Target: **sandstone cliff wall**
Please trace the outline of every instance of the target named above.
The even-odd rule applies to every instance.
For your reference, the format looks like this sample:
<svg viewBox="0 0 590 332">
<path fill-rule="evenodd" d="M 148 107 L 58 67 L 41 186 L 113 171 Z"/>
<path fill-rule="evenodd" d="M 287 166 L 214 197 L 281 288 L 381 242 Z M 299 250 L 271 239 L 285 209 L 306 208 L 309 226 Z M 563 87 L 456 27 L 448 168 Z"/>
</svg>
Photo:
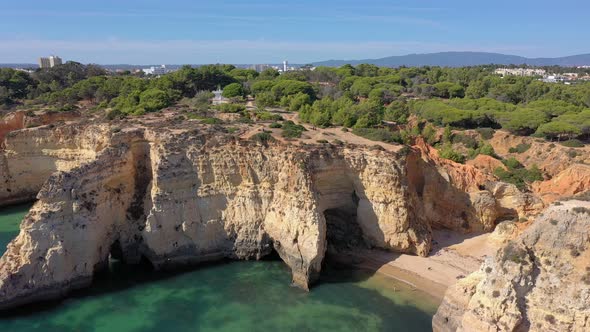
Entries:
<svg viewBox="0 0 590 332">
<path fill-rule="evenodd" d="M 433 327 L 436 331 L 588 331 L 590 327 L 590 259 L 589 241 L 590 235 L 590 202 L 576 201 L 569 201 L 549 208 L 517 239 L 498 251 L 496 255 L 487 259 L 478 271 L 461 280 L 448 290 L 442 303 L 433 319 Z"/>
<path fill-rule="evenodd" d="M 4 142 L 4 148 L 0 150 L 0 206 L 33 200 L 49 176 L 56 171 L 66 171 L 94 159 L 98 151 L 102 150 L 107 144 L 109 136 L 106 127 L 96 126 L 46 126 L 37 128 L 23 129 L 7 133 Z"/>
<path fill-rule="evenodd" d="M 130 153 L 128 148 L 115 150 L 109 149 L 103 152 L 98 160 L 75 169 L 70 172 L 60 172 L 51 176 L 38 196 L 39 200 L 22 222 L 20 235 L 9 245 L 6 253 L 0 260 L 0 296 L 4 306 L 11 306 L 37 300 L 41 300 L 60 296 L 72 289 L 85 286 L 91 282 L 93 273 L 105 264 L 109 254 L 110 246 L 126 224 L 126 206 L 133 192 L 125 189 L 133 186 L 133 167 L 129 161 Z"/>
<path fill-rule="evenodd" d="M 76 119 L 80 117 L 80 113 L 76 111 L 59 112 L 43 111 L 36 112 L 28 111 L 18 111 L 7 114 L 4 118 L 0 119 L 0 150 L 4 148 L 4 140 L 8 133 L 18 130 L 24 129 L 28 127 L 33 127 L 51 124 L 60 121 L 67 121 Z"/>
<path fill-rule="evenodd" d="M 7 135 L 7 148 L 0 160 L 7 187 L 20 195 L 31 194 L 49 177 L 38 194 L 38 201 L 23 222 L 20 233 L 0 260 L 0 307 L 8 307 L 41 299 L 61 296 L 70 290 L 87 285 L 95 272 L 104 267 L 110 256 L 133 264 L 145 259 L 158 270 L 223 258 L 240 259 L 258 259 L 275 250 L 291 269 L 294 284 L 307 289 L 319 276 L 327 245 L 326 212 L 335 210 L 349 215 L 347 222 L 358 224 L 365 245 L 426 256 L 431 248 L 431 229 L 443 227 L 467 232 L 492 229 L 499 217 L 516 214 L 536 204 L 519 192 L 507 190 L 473 168 L 442 160 L 426 146 L 396 152 L 375 150 L 359 146 L 325 146 L 301 147 L 279 143 L 267 145 L 242 140 L 205 129 L 171 130 L 160 128 L 132 127 L 117 131 L 110 130 L 107 125 L 74 125 L 50 129 L 21 130 Z"/>
<path fill-rule="evenodd" d="M 485 173 L 471 165 L 458 164 L 450 160 L 439 157 L 438 151 L 425 143 L 422 139 L 418 139 L 414 148 L 416 153 L 408 155 L 408 176 L 411 188 L 410 192 L 417 195 L 415 201 L 419 202 L 413 209 L 417 215 L 426 219 L 433 227 L 451 229 L 466 232 L 492 231 L 498 221 L 523 218 L 538 213 L 545 206 L 538 198 L 529 193 L 522 193 L 513 185 L 496 181 L 492 175 Z"/>
</svg>

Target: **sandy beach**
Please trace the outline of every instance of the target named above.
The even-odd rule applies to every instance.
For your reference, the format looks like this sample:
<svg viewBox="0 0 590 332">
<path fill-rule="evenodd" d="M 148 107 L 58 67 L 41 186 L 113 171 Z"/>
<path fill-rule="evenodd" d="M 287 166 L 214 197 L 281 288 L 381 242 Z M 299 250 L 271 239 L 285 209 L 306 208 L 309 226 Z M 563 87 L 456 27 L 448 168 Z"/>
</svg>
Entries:
<svg viewBox="0 0 590 332">
<path fill-rule="evenodd" d="M 494 254 L 504 240 L 493 233 L 464 235 L 448 231 L 434 231 L 434 237 L 435 241 L 430 256 L 424 257 L 395 253 L 379 250 L 364 250 L 351 253 L 350 261 L 356 267 L 370 270 L 405 283 L 412 287 L 429 294 L 440 301 L 443 297 L 446 289 L 459 279 L 477 270 L 486 256 Z"/>
</svg>

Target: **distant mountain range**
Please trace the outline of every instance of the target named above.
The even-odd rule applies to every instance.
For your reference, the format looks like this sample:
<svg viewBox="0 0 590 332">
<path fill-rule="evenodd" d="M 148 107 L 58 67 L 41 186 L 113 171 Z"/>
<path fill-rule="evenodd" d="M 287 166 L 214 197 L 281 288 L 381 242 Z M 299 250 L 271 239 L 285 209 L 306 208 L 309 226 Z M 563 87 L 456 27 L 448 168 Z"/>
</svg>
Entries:
<svg viewBox="0 0 590 332">
<path fill-rule="evenodd" d="M 496 53 L 480 52 L 441 52 L 437 53 L 413 54 L 398 56 L 393 56 L 375 59 L 347 60 L 330 60 L 311 63 L 315 66 L 321 66 L 338 67 L 347 64 L 356 65 L 365 63 L 388 67 L 413 66 L 432 66 L 455 67 L 485 65 L 489 64 L 504 65 L 521 65 L 525 64 L 533 66 L 552 66 L 556 65 L 565 67 L 590 65 L 590 53 L 563 57 L 549 58 L 528 58 L 520 56 Z M 114 64 L 109 65 L 99 65 L 107 69 L 114 70 L 130 70 L 140 68 L 148 68 L 152 65 Z M 37 64 L 24 64 L 0 64 L 0 67 L 23 68 L 38 68 Z M 170 64 L 166 66 L 171 69 L 178 69 L 181 65 Z M 238 67 L 243 68 L 250 66 L 245 64 L 239 64 Z M 302 65 L 292 64 L 297 67 Z"/>
<path fill-rule="evenodd" d="M 19 63 L 0 63 L 0 68 L 38 68 L 38 66 L 37 64 Z"/>
<path fill-rule="evenodd" d="M 417 54 L 412 54 L 400 56 L 393 56 L 376 59 L 350 60 L 331 60 L 312 63 L 316 66 L 324 66 L 337 67 L 347 64 L 356 65 L 365 63 L 388 67 L 413 66 L 432 66 L 455 67 L 483 65 L 489 64 L 512 65 L 521 65 L 525 64 L 533 66 L 575 66 L 590 65 L 590 54 L 585 54 L 553 58 L 528 58 L 519 56 L 496 53 L 478 52 L 438 52 L 440 53 Z"/>
</svg>

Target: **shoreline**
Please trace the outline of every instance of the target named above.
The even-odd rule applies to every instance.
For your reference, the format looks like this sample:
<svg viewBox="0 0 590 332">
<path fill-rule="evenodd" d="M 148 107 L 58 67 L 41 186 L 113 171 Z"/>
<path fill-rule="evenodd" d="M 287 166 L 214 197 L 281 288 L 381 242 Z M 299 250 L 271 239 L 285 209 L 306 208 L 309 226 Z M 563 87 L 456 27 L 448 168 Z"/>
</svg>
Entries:
<svg viewBox="0 0 590 332">
<path fill-rule="evenodd" d="M 378 249 L 371 250 L 367 249 L 339 255 L 335 258 L 337 262 L 351 265 L 356 268 L 369 270 L 407 285 L 432 297 L 440 303 L 447 289 L 462 278 L 477 270 L 486 257 L 494 254 L 506 239 L 500 238 L 493 233 L 463 235 L 448 231 L 434 231 L 433 249 L 428 257 L 424 257 L 390 252 Z"/>
</svg>

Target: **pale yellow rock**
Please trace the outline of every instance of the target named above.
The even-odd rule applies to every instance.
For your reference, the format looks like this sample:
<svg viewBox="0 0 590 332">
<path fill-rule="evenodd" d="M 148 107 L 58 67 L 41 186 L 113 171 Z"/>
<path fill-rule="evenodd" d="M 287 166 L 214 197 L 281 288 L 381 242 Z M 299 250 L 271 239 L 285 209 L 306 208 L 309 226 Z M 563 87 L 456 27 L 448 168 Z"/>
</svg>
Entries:
<svg viewBox="0 0 590 332">
<path fill-rule="evenodd" d="M 518 210 L 528 201 L 515 192 L 499 195 L 476 181 L 490 180 L 474 168 L 433 159 L 419 150 L 382 151 L 362 146 L 334 146 L 326 145 L 302 147 L 280 143 L 266 145 L 246 141 L 203 127 L 171 129 L 166 126 L 128 125 L 122 130 L 114 130 L 107 124 L 85 125 L 76 124 L 14 131 L 6 137 L 6 150 L 0 152 L 4 181 L 0 185 L 0 193 L 11 188 L 12 193 L 2 199 L 27 199 L 39 190 L 37 202 L 22 224 L 20 233 L 0 260 L 0 307 L 7 307 L 42 299 L 62 296 L 70 290 L 88 285 L 96 271 L 104 267 L 111 254 L 131 264 L 146 259 L 158 270 L 218 259 L 259 259 L 275 250 L 291 269 L 294 284 L 306 290 L 318 277 L 327 246 L 325 210 L 335 209 L 354 213 L 367 246 L 426 256 L 430 253 L 433 226 L 466 231 L 491 230 L 506 208 Z"/>
<path fill-rule="evenodd" d="M 47 126 L 38 128 L 22 129 L 7 133 L 4 142 L 4 148 L 0 150 L 0 206 L 33 199 L 49 176 L 56 171 L 67 171 L 84 163 L 94 160 L 97 154 L 108 143 L 109 135 L 107 126 L 83 126 L 79 127 L 69 126 L 62 126 L 56 127 Z"/>
<path fill-rule="evenodd" d="M 498 251 L 494 257 L 489 257 L 479 270 L 456 284 L 448 290 L 442 303 L 433 319 L 434 331 L 590 331 L 590 253 L 588 242 L 590 235 L 590 202 L 572 200 L 548 208 L 525 232 Z"/>
</svg>

